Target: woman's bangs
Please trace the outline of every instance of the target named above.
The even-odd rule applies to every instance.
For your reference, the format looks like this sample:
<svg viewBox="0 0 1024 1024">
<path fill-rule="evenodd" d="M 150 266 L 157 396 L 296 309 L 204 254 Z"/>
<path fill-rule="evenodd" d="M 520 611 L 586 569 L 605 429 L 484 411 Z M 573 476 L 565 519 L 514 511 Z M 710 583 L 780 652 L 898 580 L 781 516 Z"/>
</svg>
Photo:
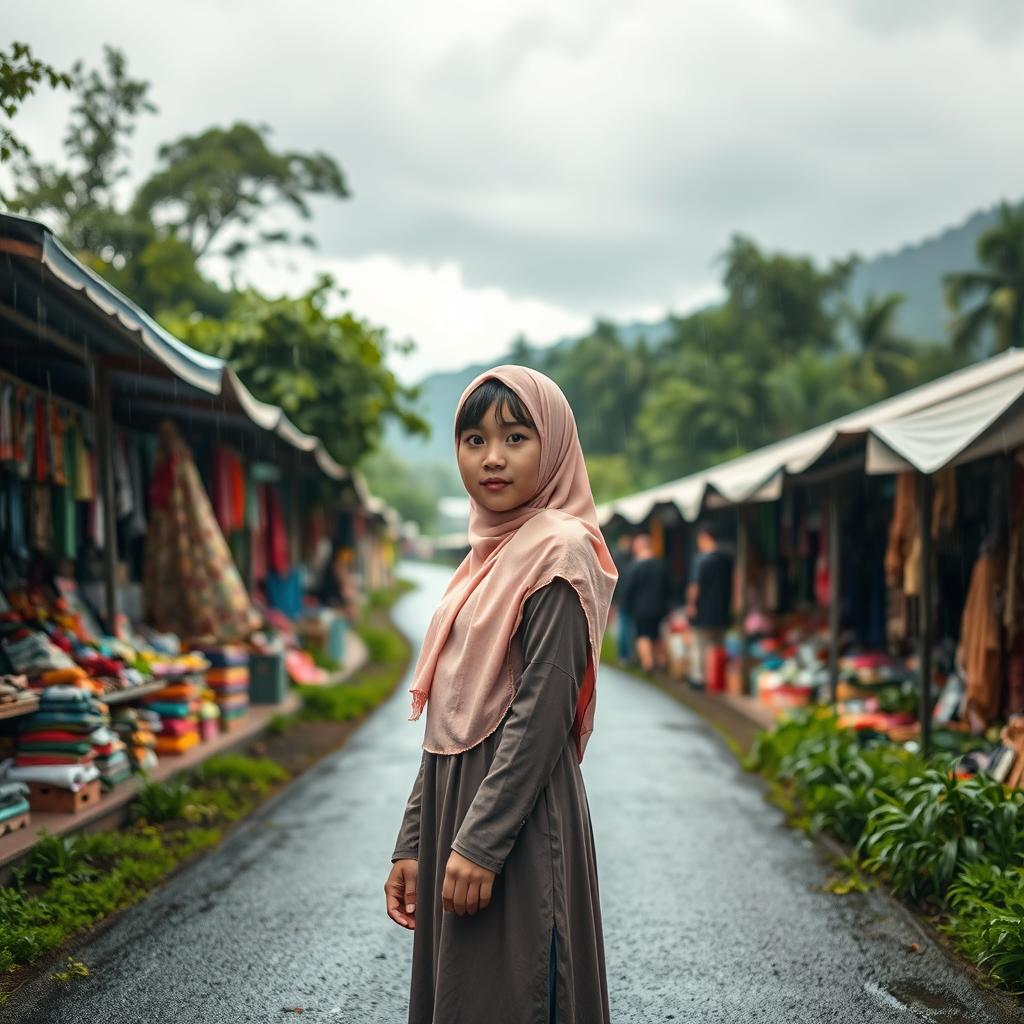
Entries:
<svg viewBox="0 0 1024 1024">
<path fill-rule="evenodd" d="M 517 424 L 536 429 L 535 425 L 520 398 L 513 390 L 499 380 L 492 378 L 479 385 L 465 401 L 457 419 L 455 432 L 458 437 L 465 430 L 480 426 L 489 408 L 497 402 L 499 421 L 501 426 L 505 427 Z"/>
</svg>

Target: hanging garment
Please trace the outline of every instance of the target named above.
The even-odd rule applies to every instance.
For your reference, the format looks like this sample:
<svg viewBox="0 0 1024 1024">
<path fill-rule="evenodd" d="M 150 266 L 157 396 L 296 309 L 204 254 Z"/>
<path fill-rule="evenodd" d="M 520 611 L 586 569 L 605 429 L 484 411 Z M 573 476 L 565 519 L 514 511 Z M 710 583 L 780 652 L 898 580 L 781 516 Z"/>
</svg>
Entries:
<svg viewBox="0 0 1024 1024">
<path fill-rule="evenodd" d="M 240 458 L 232 451 L 230 466 L 230 483 L 232 514 L 232 530 L 243 530 L 246 522 L 246 503 L 247 499 L 246 490 L 245 471 Z"/>
<path fill-rule="evenodd" d="M 268 526 L 267 533 L 269 568 L 281 577 L 288 572 L 290 563 L 288 539 L 279 490 L 276 486 L 268 485 L 266 489 Z"/>
<path fill-rule="evenodd" d="M 36 550 L 46 552 L 52 552 L 53 538 L 52 501 L 49 486 L 45 483 L 31 482 L 28 487 L 31 546 Z"/>
<path fill-rule="evenodd" d="M 267 559 L 266 518 L 265 514 L 267 485 L 250 480 L 250 501 L 248 513 L 250 536 L 250 581 L 254 587 L 267 577 Z"/>
<path fill-rule="evenodd" d="M 35 398 L 34 407 L 34 445 L 35 449 L 33 479 L 40 481 L 48 480 L 50 473 L 50 418 L 48 414 L 48 402 L 40 396 Z"/>
<path fill-rule="evenodd" d="M 1024 450 L 1018 450 L 1014 455 L 1011 488 L 1009 532 L 1002 622 L 1007 634 L 1008 646 L 1013 647 L 1024 632 L 1024 623 L 1020 620 L 1024 612 Z"/>
<path fill-rule="evenodd" d="M 127 455 L 129 475 L 133 497 L 133 506 L 128 525 L 129 535 L 133 537 L 140 537 L 145 535 L 147 526 L 144 504 L 144 495 L 142 459 L 142 444 L 138 438 L 132 438 L 127 443 Z"/>
<path fill-rule="evenodd" d="M 6 491 L 8 503 L 7 519 L 8 541 L 11 551 L 20 558 L 25 558 L 29 555 L 24 525 L 24 501 L 22 480 L 18 475 L 11 473 L 7 478 L 7 486 Z"/>
<path fill-rule="evenodd" d="M 35 445 L 36 418 L 35 414 L 36 396 L 27 389 L 21 389 L 21 450 L 17 468 L 19 474 L 23 479 L 27 479 L 31 476 L 36 454 Z"/>
<path fill-rule="evenodd" d="M 7 463 L 15 460 L 14 415 L 13 405 L 15 388 L 13 382 L 5 382 L 0 385 L 0 463 Z"/>
<path fill-rule="evenodd" d="M 150 486 L 150 511 L 144 574 L 144 600 L 149 620 L 157 630 L 174 632 L 187 641 L 210 638 L 215 642 L 243 639 L 259 626 L 260 618 L 252 606 L 217 521 L 190 452 L 170 421 L 160 426 L 160 458 Z"/>
<path fill-rule="evenodd" d="M 990 551 L 979 557 L 973 569 L 961 625 L 960 658 L 965 671 L 968 710 L 985 723 L 991 722 L 998 715 L 1001 693 L 1000 635 L 996 604 L 996 590 L 999 579 L 996 559 Z"/>
<path fill-rule="evenodd" d="M 93 465 L 86 442 L 86 424 L 84 420 L 76 417 L 74 425 L 75 465 L 74 475 L 75 481 L 75 501 L 92 501 L 96 492 Z"/>
<path fill-rule="evenodd" d="M 885 556 L 885 569 L 887 585 L 899 588 L 903 583 L 904 566 L 910 554 L 913 540 L 918 531 L 917 516 L 917 494 L 916 481 L 914 473 L 900 473 L 897 479 L 892 518 L 890 526 L 888 544 Z"/>
<path fill-rule="evenodd" d="M 114 480 L 115 508 L 115 516 L 118 521 L 123 520 L 132 514 L 135 502 L 128 463 L 125 437 L 123 433 L 119 432 L 115 434 L 112 455 L 112 469 Z"/>
<path fill-rule="evenodd" d="M 222 445 L 217 445 L 213 453 L 212 492 L 212 503 L 218 524 L 225 534 L 231 532 L 233 525 L 233 512 L 231 502 L 230 452 Z"/>
<path fill-rule="evenodd" d="M 67 463 L 64 439 L 67 422 L 67 413 L 55 403 L 51 403 L 50 428 L 49 434 L 51 443 L 50 450 L 53 483 L 63 487 L 67 482 Z"/>
</svg>

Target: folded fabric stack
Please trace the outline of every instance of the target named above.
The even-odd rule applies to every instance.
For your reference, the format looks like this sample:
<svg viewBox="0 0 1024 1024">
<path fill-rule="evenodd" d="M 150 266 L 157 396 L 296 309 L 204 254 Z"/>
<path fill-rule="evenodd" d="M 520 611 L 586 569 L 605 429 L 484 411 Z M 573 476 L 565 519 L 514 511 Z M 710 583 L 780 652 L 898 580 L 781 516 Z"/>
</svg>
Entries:
<svg viewBox="0 0 1024 1024">
<path fill-rule="evenodd" d="M 93 747 L 94 763 L 99 770 L 104 792 L 129 779 L 132 773 L 132 767 L 126 751 L 126 745 L 116 732 L 109 727 L 110 715 L 105 715 L 106 723 L 90 735 Z"/>
<path fill-rule="evenodd" d="M 64 788 L 78 789 L 67 783 L 68 779 L 79 779 L 73 770 L 91 765 L 97 777 L 99 770 L 93 763 L 95 757 L 91 735 L 105 724 L 106 707 L 82 686 L 69 683 L 53 683 L 41 692 L 39 710 L 26 716 L 19 724 L 17 749 L 14 764 L 17 780 L 46 782 Z M 72 770 L 71 775 L 54 774 L 53 769 Z"/>
<path fill-rule="evenodd" d="M 6 761 L 3 766 L 6 781 L 39 782 L 76 792 L 93 780 L 99 778 L 99 769 L 91 762 L 76 764 L 11 766 Z"/>
<path fill-rule="evenodd" d="M 4 822 L 29 812 L 30 808 L 27 798 L 28 794 L 28 787 L 24 782 L 16 781 L 0 781 L 0 834 L 5 830 Z"/>
<path fill-rule="evenodd" d="M 27 676 L 32 681 L 51 671 L 76 668 L 75 663 L 68 653 L 55 644 L 43 631 L 29 627 L 15 613 L 7 612 L 0 615 L 0 647 L 14 674 Z"/>
<path fill-rule="evenodd" d="M 158 765 L 158 756 L 156 752 L 156 733 L 161 729 L 161 719 L 157 713 L 147 709 L 122 706 L 117 708 L 112 717 L 112 724 L 126 748 L 128 757 L 134 771 L 151 771 Z"/>
<path fill-rule="evenodd" d="M 247 648 L 237 645 L 229 645 L 220 647 L 203 649 L 203 653 L 210 665 L 206 675 L 206 683 L 215 692 L 222 728 L 226 730 L 249 710 L 249 656 Z"/>
<path fill-rule="evenodd" d="M 0 705 L 21 704 L 29 703 L 35 700 L 35 692 L 29 688 L 27 676 L 23 675 L 0 675 Z"/>
<path fill-rule="evenodd" d="M 184 753 L 199 742 L 198 713 L 198 700 L 199 686 L 192 675 L 185 674 L 177 677 L 169 677 L 161 690 L 145 698 L 145 708 L 159 715 L 161 724 L 159 733 L 155 738 L 155 749 L 158 755 Z"/>
</svg>

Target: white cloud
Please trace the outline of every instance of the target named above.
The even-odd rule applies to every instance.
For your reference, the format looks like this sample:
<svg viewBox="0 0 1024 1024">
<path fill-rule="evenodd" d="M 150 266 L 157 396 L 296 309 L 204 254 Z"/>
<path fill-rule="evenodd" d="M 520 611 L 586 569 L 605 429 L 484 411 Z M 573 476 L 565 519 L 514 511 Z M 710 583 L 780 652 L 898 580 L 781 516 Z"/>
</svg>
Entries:
<svg viewBox="0 0 1024 1024">
<path fill-rule="evenodd" d="M 412 384 L 434 369 L 458 368 L 471 361 L 484 360 L 502 355 L 515 335 L 524 334 L 534 343 L 552 342 L 566 336 L 583 333 L 591 324 L 590 318 L 535 299 L 516 297 L 497 287 L 473 288 L 466 286 L 460 267 L 453 262 L 435 265 L 404 263 L 392 257 L 381 255 L 350 261 L 304 259 L 287 267 L 282 262 L 257 255 L 250 258 L 244 275 L 248 282 L 271 295 L 307 288 L 318 271 L 328 271 L 347 292 L 346 306 L 375 325 L 384 326 L 394 340 L 414 339 L 417 347 L 410 355 L 393 357 L 392 366 L 403 380 Z"/>
<path fill-rule="evenodd" d="M 444 365 L 461 344 L 500 350 L 517 330 L 555 337 L 565 324 L 679 306 L 714 289 L 714 258 L 737 230 L 766 245 L 829 258 L 856 250 L 866 256 L 930 234 L 999 199 L 1020 197 L 1024 134 L 1015 131 L 1024 73 L 1018 51 L 1024 6 L 1004 0 L 835 0 L 704 0 L 492 0 L 440 0 L 428 5 L 402 0 L 340 6 L 325 0 L 182 0 L 172 9 L 120 0 L 38 1 L 5 10 L 5 29 L 57 64 L 97 60 L 103 41 L 123 47 L 134 73 L 150 79 L 161 116 L 145 120 L 133 145 L 141 172 L 161 141 L 239 118 L 269 124 L 279 146 L 328 152 L 340 159 L 354 191 L 353 201 L 318 205 L 314 231 L 326 262 L 345 268 L 354 300 L 371 302 L 395 333 L 411 333 Z M 44 155 L 56 154 L 63 131 L 62 100 L 33 100 L 15 126 Z"/>
</svg>

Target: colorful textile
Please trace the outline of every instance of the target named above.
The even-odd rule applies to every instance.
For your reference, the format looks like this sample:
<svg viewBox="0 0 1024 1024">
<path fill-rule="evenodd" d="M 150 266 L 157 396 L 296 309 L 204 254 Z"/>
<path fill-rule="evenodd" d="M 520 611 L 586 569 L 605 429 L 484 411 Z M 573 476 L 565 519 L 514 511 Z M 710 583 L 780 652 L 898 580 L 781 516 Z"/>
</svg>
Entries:
<svg viewBox="0 0 1024 1024">
<path fill-rule="evenodd" d="M 29 802 L 23 799 L 15 803 L 8 806 L 0 807 L 0 821 L 7 820 L 29 812 L 30 808 Z"/>
<path fill-rule="evenodd" d="M 217 640 L 242 639 L 259 626 L 259 617 L 253 608 L 219 527 L 191 456 L 173 425 L 168 422 L 161 426 L 161 455 L 150 487 L 151 511 L 146 546 L 147 553 L 144 588 L 147 617 L 158 630 L 174 632 L 188 640 L 208 637 Z"/>
<path fill-rule="evenodd" d="M 89 782 L 99 777 L 99 771 L 94 765 L 88 763 L 72 765 L 44 764 L 29 766 L 7 767 L 5 779 L 26 782 L 42 782 L 77 791 Z"/>
</svg>

